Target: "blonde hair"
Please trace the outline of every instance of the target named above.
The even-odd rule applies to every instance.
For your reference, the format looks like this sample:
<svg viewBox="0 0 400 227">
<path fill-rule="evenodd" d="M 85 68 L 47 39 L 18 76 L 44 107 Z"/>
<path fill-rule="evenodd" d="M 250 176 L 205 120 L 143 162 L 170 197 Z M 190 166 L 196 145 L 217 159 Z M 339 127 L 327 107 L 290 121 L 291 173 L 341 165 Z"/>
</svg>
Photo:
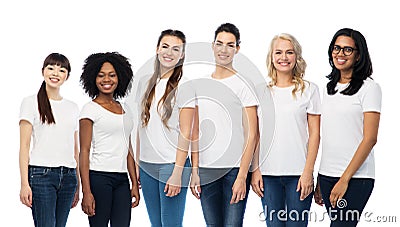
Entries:
<svg viewBox="0 0 400 227">
<path fill-rule="evenodd" d="M 271 79 L 269 86 L 274 86 L 277 82 L 277 71 L 273 63 L 273 51 L 274 45 L 276 40 L 280 39 L 288 41 L 293 45 L 294 50 L 296 57 L 296 61 L 295 66 L 293 69 L 293 76 L 292 81 L 295 86 L 292 92 L 292 96 L 296 99 L 296 92 L 300 90 L 302 94 L 305 89 L 305 81 L 303 78 L 307 64 L 306 63 L 302 56 L 302 48 L 301 46 L 295 37 L 286 33 L 282 33 L 275 36 L 271 41 L 268 53 L 266 62 L 268 71 L 268 75 Z"/>
</svg>

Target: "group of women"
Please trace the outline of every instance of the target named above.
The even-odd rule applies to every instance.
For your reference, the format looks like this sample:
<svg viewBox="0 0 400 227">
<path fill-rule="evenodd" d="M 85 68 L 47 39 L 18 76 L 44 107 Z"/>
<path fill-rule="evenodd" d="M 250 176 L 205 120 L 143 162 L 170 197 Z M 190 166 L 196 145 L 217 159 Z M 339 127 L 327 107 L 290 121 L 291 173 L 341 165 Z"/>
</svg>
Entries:
<svg viewBox="0 0 400 227">
<path fill-rule="evenodd" d="M 71 69 L 68 59 L 63 54 L 51 53 L 43 63 L 42 73 L 44 80 L 38 94 L 23 99 L 20 114 L 20 146 L 21 202 L 31 208 L 35 226 L 65 226 L 70 208 L 78 204 L 81 183 L 83 197 L 81 203 L 83 212 L 88 215 L 90 226 L 130 226 L 131 209 L 139 204 L 141 189 L 152 226 L 182 226 L 188 188 L 200 201 L 207 226 L 242 226 L 250 186 L 261 199 L 267 226 L 306 226 L 313 195 L 317 204 L 324 204 L 331 218 L 331 226 L 353 226 L 357 224 L 374 186 L 374 146 L 377 140 L 381 103 L 381 89 L 372 79 L 372 66 L 366 41 L 360 32 L 347 28 L 337 31 L 328 48 L 329 63 L 333 69 L 327 77 L 329 81 L 323 91 L 321 103 L 318 85 L 304 79 L 306 65 L 299 42 L 290 34 L 279 34 L 272 39 L 267 57 L 269 83 L 254 85 L 233 67 L 233 59 L 240 49 L 240 33 L 235 25 L 226 22 L 216 29 L 212 46 L 215 62 L 213 73 L 197 79 L 190 79 L 183 74 L 185 56 L 186 40 L 184 33 L 177 30 L 162 31 L 157 43 L 154 72 L 139 81 L 137 90 L 133 92 L 138 108 L 119 101 L 128 95 L 132 86 L 133 74 L 129 60 L 117 52 L 91 54 L 85 61 L 80 81 L 85 92 L 92 100 L 83 106 L 80 112 L 76 104 L 60 96 L 60 87 L 68 79 Z M 313 175 L 321 138 L 321 162 L 315 190 Z M 334 216 L 347 211 L 357 212 L 358 216 Z M 274 127 L 271 140 L 265 129 Z M 134 117 L 134 110 L 138 110 L 138 124 Z M 132 140 L 136 140 L 135 153 L 132 147 Z"/>
</svg>

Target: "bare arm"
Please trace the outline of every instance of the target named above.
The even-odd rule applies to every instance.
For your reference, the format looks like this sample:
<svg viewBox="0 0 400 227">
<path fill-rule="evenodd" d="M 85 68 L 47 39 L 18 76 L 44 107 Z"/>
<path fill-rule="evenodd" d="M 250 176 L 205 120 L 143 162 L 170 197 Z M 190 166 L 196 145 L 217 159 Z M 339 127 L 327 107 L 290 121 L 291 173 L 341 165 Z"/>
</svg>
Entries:
<svg viewBox="0 0 400 227">
<path fill-rule="evenodd" d="M 307 114 L 308 128 L 309 135 L 308 142 L 307 154 L 305 166 L 298 182 L 297 191 L 301 191 L 300 196 L 300 200 L 304 200 L 313 190 L 314 186 L 313 181 L 313 177 L 314 167 L 318 151 L 320 140 L 320 115 Z"/>
<path fill-rule="evenodd" d="M 380 113 L 376 112 L 365 112 L 364 115 L 363 138 L 356 151 L 352 159 L 342 175 L 339 180 L 331 191 L 330 200 L 332 206 L 335 207 L 338 200 L 342 199 L 343 196 L 347 190 L 348 184 L 350 180 L 364 162 L 370 153 L 377 141 L 378 132 L 380 117 Z"/>
<path fill-rule="evenodd" d="M 257 109 L 255 105 L 251 107 L 245 107 L 243 117 L 244 135 L 245 141 L 244 150 L 242 154 L 239 171 L 236 179 L 232 189 L 232 197 L 230 203 L 237 203 L 245 198 L 246 194 L 246 180 L 249 169 L 253 156 L 256 144 L 257 130 Z"/>
<path fill-rule="evenodd" d="M 261 172 L 259 168 L 259 159 L 260 139 L 260 134 L 258 124 L 257 122 L 257 131 L 256 142 L 256 146 L 252 161 L 251 163 L 251 167 L 250 171 L 252 172 L 252 176 L 251 183 L 252 189 L 260 198 L 264 196 L 263 194 L 264 188 L 262 176 Z"/>
<path fill-rule="evenodd" d="M 181 180 L 182 174 L 186 160 L 188 156 L 188 152 L 191 139 L 192 126 L 193 124 L 194 108 L 180 108 L 179 119 L 180 131 L 178 139 L 178 145 L 176 153 L 176 159 L 174 169 L 171 176 L 168 180 L 164 190 L 167 196 L 174 196 L 180 193 L 181 185 Z"/>
<path fill-rule="evenodd" d="M 192 170 L 191 181 L 190 185 L 192 194 L 198 199 L 200 199 L 201 190 L 199 172 L 199 123 L 198 106 L 196 106 L 194 114 L 193 127 L 192 131 L 191 146 L 191 152 Z"/>
<path fill-rule="evenodd" d="M 81 119 L 79 123 L 79 138 L 80 144 L 79 165 L 79 169 L 80 173 L 82 190 L 83 194 L 82 204 L 82 210 L 89 216 L 95 215 L 95 201 L 90 187 L 89 170 L 89 157 L 92 138 L 93 128 L 93 122 L 88 119 Z"/>
<path fill-rule="evenodd" d="M 131 208 L 132 207 L 133 208 L 139 205 L 140 196 L 139 192 L 139 188 L 136 173 L 136 166 L 134 158 L 134 155 L 132 147 L 131 139 L 129 136 L 129 151 L 127 157 L 127 167 L 130 179 L 131 179 L 132 186 L 131 191 L 131 197 L 136 199 L 132 202 Z"/>
<path fill-rule="evenodd" d="M 28 175 L 29 155 L 31 138 L 32 134 L 32 124 L 25 120 L 21 120 L 19 124 L 20 130 L 20 141 L 19 160 L 20 174 L 21 182 L 20 197 L 20 201 L 25 205 L 29 207 L 33 206 L 32 205 L 32 192 L 30 186 L 29 187 Z"/>
<path fill-rule="evenodd" d="M 77 164 L 76 169 L 77 185 L 76 190 L 71 208 L 75 207 L 78 203 L 79 202 L 80 184 L 79 164 L 79 138 L 78 131 L 75 131 L 74 136 L 74 157 L 76 161 Z"/>
<path fill-rule="evenodd" d="M 141 188 L 140 179 L 140 172 L 139 168 L 140 169 L 139 165 L 140 157 L 140 142 L 139 129 L 137 129 L 136 136 L 136 164 L 135 162 L 136 176 L 137 180 L 139 189 Z M 139 125 L 138 127 L 140 127 Z"/>
</svg>

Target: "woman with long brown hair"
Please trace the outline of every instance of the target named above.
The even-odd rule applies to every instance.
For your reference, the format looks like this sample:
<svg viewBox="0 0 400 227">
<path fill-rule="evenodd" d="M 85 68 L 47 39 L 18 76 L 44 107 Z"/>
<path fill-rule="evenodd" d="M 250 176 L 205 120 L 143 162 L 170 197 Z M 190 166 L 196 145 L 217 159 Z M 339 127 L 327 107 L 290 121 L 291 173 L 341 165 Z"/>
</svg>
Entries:
<svg viewBox="0 0 400 227">
<path fill-rule="evenodd" d="M 137 137 L 137 153 L 140 169 L 139 173 L 142 190 L 150 220 L 152 226 L 182 226 L 190 170 L 184 167 L 189 167 L 188 151 L 194 111 L 194 92 L 189 81 L 184 83 L 182 77 L 182 71 L 185 54 L 185 48 L 186 40 L 185 36 L 181 31 L 168 29 L 162 32 L 158 39 L 154 69 L 154 72 L 148 80 L 139 82 L 139 89 L 143 87 L 144 92 L 140 92 L 138 96 L 141 104 L 140 122 Z"/>
</svg>

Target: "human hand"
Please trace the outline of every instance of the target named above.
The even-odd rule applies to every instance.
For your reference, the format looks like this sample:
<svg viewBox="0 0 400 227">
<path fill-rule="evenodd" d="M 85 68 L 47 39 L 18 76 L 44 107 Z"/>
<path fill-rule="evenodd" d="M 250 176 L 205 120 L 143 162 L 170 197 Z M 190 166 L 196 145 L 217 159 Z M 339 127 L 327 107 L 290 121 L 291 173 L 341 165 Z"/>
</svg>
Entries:
<svg viewBox="0 0 400 227">
<path fill-rule="evenodd" d="M 190 184 L 191 191 L 194 196 L 198 199 L 200 199 L 201 189 L 200 182 L 200 178 L 198 173 L 193 171 L 192 172 Z"/>
<path fill-rule="evenodd" d="M 92 193 L 85 193 L 84 192 L 82 201 L 81 203 L 82 211 L 89 216 L 94 216 L 95 214 L 95 201 L 94 197 Z"/>
<path fill-rule="evenodd" d="M 301 191 L 300 192 L 300 200 L 303 201 L 313 190 L 314 186 L 313 181 L 313 177 L 312 173 L 310 174 L 305 173 L 303 172 L 299 179 L 296 191 L 297 192 Z"/>
<path fill-rule="evenodd" d="M 246 179 L 237 177 L 232 187 L 232 197 L 230 203 L 231 204 L 237 203 L 240 201 L 245 199 L 246 195 Z"/>
<path fill-rule="evenodd" d="M 32 191 L 30 186 L 28 185 L 24 185 L 26 186 L 21 186 L 20 193 L 20 201 L 25 205 L 28 207 L 32 207 Z"/>
<path fill-rule="evenodd" d="M 261 199 L 264 195 L 264 187 L 263 182 L 262 175 L 259 169 L 258 169 L 253 172 L 252 171 L 252 176 L 251 183 L 252 189 Z"/>
<path fill-rule="evenodd" d="M 181 190 L 181 174 L 178 174 L 173 172 L 172 174 L 167 181 L 164 191 L 168 197 L 173 197 L 179 194 Z"/>
<path fill-rule="evenodd" d="M 140 197 L 139 189 L 139 185 L 134 185 L 131 190 L 131 198 L 133 199 L 131 207 L 134 208 L 138 206 L 139 205 Z"/>
<path fill-rule="evenodd" d="M 344 195 L 347 190 L 348 186 L 348 182 L 341 179 L 339 179 L 339 180 L 335 185 L 332 190 L 330 196 L 330 202 L 332 207 L 335 208 L 337 204 L 337 202 L 341 200 L 342 199 Z"/>
</svg>

